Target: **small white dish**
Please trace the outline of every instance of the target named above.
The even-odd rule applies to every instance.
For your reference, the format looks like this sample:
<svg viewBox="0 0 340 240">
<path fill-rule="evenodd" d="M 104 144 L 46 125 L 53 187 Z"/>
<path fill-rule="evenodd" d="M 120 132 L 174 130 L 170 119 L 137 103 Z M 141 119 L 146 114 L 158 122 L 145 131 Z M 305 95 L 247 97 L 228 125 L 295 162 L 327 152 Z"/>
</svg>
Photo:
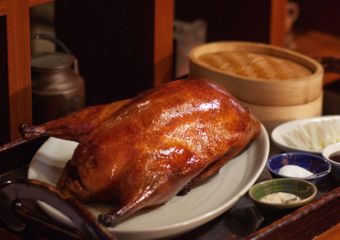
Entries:
<svg viewBox="0 0 340 240">
<path fill-rule="evenodd" d="M 335 115 L 333 116 L 327 116 L 308 118 L 290 121 L 282 124 L 278 126 L 273 130 L 271 134 L 271 138 L 275 145 L 280 149 L 284 151 L 296 151 L 312 153 L 321 155 L 323 148 L 326 146 L 340 141 L 340 115 Z"/>
<path fill-rule="evenodd" d="M 205 183 L 193 189 L 186 196 L 176 196 L 162 206 L 149 210 L 141 211 L 131 218 L 121 223 L 114 228 L 109 228 L 109 230 L 116 235 L 118 239 L 124 240 L 129 239 L 139 240 L 160 238 L 172 236 L 187 232 L 201 225 L 222 214 L 234 205 L 249 189 L 255 182 L 263 170 L 265 166 L 269 153 L 269 137 L 264 127 L 262 126 L 260 136 L 243 152 L 220 169 L 219 173 Z M 65 163 L 72 157 L 74 149 L 73 143 L 65 142 L 61 145 L 57 143 L 62 140 L 52 138 L 51 140 L 42 145 L 32 160 L 28 172 L 28 179 L 36 179 L 56 186 L 56 184 L 62 172 L 62 167 L 56 167 L 55 163 Z M 71 221 L 64 216 L 61 212 L 50 206 L 39 202 L 40 206 L 49 216 L 71 226 Z M 85 205 L 94 215 L 96 215 L 113 207 L 101 204 L 93 205 Z M 46 156 L 51 156 L 53 159 L 46 159 Z"/>
<path fill-rule="evenodd" d="M 323 149 L 322 154 L 322 155 L 332 166 L 332 168 L 331 173 L 336 181 L 340 182 L 340 162 L 336 161 L 333 158 L 332 160 L 332 155 L 335 154 L 340 156 L 340 142 L 338 143 L 332 144 Z"/>
<path fill-rule="evenodd" d="M 44 159 L 44 162 L 49 165 L 54 167 L 63 168 L 65 164 L 65 162 L 71 159 L 72 155 L 70 156 L 70 152 L 74 153 L 73 152 L 78 145 L 78 143 L 73 141 L 58 139 L 60 138 L 51 137 L 46 140 L 46 141 L 43 146 L 44 146 L 44 151 L 37 151 L 34 157 L 35 158 L 40 159 Z M 54 157 L 57 156 L 59 157 Z"/>
</svg>

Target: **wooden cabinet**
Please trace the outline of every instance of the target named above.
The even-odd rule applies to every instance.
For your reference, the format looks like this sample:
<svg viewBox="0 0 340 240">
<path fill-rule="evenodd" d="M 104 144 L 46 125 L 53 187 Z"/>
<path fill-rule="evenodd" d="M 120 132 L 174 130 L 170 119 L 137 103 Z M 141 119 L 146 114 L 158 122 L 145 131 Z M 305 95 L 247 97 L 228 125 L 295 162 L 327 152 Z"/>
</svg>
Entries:
<svg viewBox="0 0 340 240">
<path fill-rule="evenodd" d="M 265 42 L 280 46 L 284 45 L 287 0 L 239 1 L 205 0 L 163 0 L 141 1 L 128 0 L 124 1 L 105 1 L 57 0 L 56 5 L 56 27 L 57 37 L 66 43 L 79 60 L 80 70 L 86 81 L 86 89 L 87 105 L 99 104 L 123 98 L 131 97 L 146 89 L 159 85 L 172 79 L 173 65 L 173 22 L 174 18 L 190 21 L 200 18 L 208 22 L 208 41 L 227 40 L 239 40 Z M 30 72 L 30 35 L 29 8 L 52 0 L 0 0 L 0 112 L 1 116 L 0 133 L 0 143 L 19 137 L 18 127 L 20 123 L 32 121 L 31 85 Z M 339 34 L 337 12 L 340 3 L 330 0 L 318 0 L 311 3 L 307 0 L 295 0 L 301 7 L 301 21 L 296 25 L 319 29 L 323 27 L 334 34 Z M 307 49 L 308 43 L 314 42 L 316 35 L 301 35 L 296 38 L 302 48 L 296 50 L 311 56 L 316 50 L 315 45 Z M 339 53 L 339 44 L 331 45 L 320 41 L 318 48 L 322 46 L 327 49 L 327 53 Z M 312 14 L 319 9 L 323 9 L 322 15 Z"/>
<path fill-rule="evenodd" d="M 303 0 L 296 0 L 296 2 L 300 8 L 300 15 L 294 27 L 294 31 L 296 47 L 296 51 L 300 52 L 315 58 L 330 57 L 340 59 L 340 16 L 339 12 L 340 8 L 340 2 L 332 0 L 317 0 L 313 1 Z M 326 72 L 324 79 L 324 84 L 327 85 L 339 80 L 340 78 L 340 74 L 333 72 Z"/>
<path fill-rule="evenodd" d="M 29 8 L 38 4 L 50 1 L 48 0 L 1 0 L 0 3 L 1 45 L 1 71 L 1 98 L 0 109 L 1 115 L 1 127 L 0 142 L 4 142 L 10 139 L 14 139 L 19 136 L 18 127 L 20 123 L 32 121 L 31 85 L 30 76 L 30 42 L 29 19 Z"/>
<path fill-rule="evenodd" d="M 85 79 L 87 83 L 89 104 L 98 104 L 122 98 L 130 97 L 138 92 L 170 80 L 172 76 L 172 40 L 173 0 L 133 1 L 107 1 L 103 2 L 68 0 L 57 0 L 57 7 L 58 15 L 57 20 L 58 33 L 70 47 L 79 59 L 81 70 L 89 72 L 93 79 Z M 52 0 L 0 0 L 0 62 L 1 75 L 0 88 L 0 111 L 1 115 L 0 144 L 20 137 L 18 128 L 21 123 L 32 121 L 31 81 L 30 70 L 30 30 L 29 11 L 30 7 L 46 3 Z M 98 51 L 81 51 L 94 47 L 98 47 Z M 104 4 L 110 4 L 111 8 L 107 8 Z M 88 61 L 83 60 L 84 53 Z M 80 24 L 78 26 L 74 25 L 75 22 Z M 91 43 L 85 46 L 84 43 Z"/>
<path fill-rule="evenodd" d="M 198 19 L 204 19 L 207 23 L 207 37 L 208 41 L 221 41 L 226 40 L 247 41 L 264 42 L 279 46 L 288 48 L 314 58 L 327 57 L 335 57 L 340 58 L 340 14 L 338 13 L 340 8 L 340 2 L 332 0 L 317 0 L 313 1 L 305 0 L 275 0 L 253 1 L 242 0 L 236 1 L 210 0 L 209 2 L 202 0 L 187 0 L 185 1 L 177 0 L 175 9 L 176 17 L 188 21 L 192 21 Z M 324 84 L 328 84 L 340 79 L 340 75 L 335 73 L 325 73 Z"/>
</svg>

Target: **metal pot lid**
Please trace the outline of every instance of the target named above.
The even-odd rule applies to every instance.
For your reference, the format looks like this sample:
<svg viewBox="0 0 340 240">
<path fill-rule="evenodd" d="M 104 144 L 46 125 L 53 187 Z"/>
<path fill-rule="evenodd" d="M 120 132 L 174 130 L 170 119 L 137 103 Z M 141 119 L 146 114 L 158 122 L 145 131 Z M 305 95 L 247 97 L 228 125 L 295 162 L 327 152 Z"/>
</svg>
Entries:
<svg viewBox="0 0 340 240">
<path fill-rule="evenodd" d="M 71 55 L 59 52 L 56 52 L 52 53 L 43 53 L 32 56 L 31 61 L 31 67 L 32 71 L 38 71 L 49 72 L 62 71 L 71 68 L 74 61 L 74 57 Z"/>
</svg>

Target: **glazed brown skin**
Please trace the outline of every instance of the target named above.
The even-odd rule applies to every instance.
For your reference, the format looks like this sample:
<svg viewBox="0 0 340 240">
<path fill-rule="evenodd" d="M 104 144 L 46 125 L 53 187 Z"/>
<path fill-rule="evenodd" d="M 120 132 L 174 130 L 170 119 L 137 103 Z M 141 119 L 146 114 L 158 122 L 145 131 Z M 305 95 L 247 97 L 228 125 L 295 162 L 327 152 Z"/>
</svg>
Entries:
<svg viewBox="0 0 340 240">
<path fill-rule="evenodd" d="M 113 104 L 91 107 L 57 120 L 36 127 L 25 126 L 23 130 L 25 137 L 33 137 L 39 135 L 48 135 L 76 141 L 80 143 L 76 149 L 72 159 L 68 162 L 59 181 L 58 186 L 63 192 L 82 201 L 103 201 L 114 202 L 118 207 L 109 214 L 100 215 L 101 222 L 108 226 L 113 225 L 137 211 L 146 207 L 162 204 L 181 191 L 186 191 L 213 175 L 229 160 L 245 148 L 260 133 L 260 123 L 249 111 L 240 106 L 236 99 L 220 86 L 206 80 L 179 80 L 168 83 L 157 89 L 151 90 L 136 98 L 122 103 L 118 106 Z"/>
</svg>

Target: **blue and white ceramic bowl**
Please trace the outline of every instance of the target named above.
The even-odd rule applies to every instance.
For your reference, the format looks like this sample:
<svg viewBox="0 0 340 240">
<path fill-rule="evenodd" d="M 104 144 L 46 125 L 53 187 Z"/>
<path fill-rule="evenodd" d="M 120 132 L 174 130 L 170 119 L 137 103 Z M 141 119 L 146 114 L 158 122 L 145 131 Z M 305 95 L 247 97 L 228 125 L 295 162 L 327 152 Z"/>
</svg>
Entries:
<svg viewBox="0 0 340 240">
<path fill-rule="evenodd" d="M 271 174 L 275 178 L 282 177 L 288 177 L 288 176 L 280 174 L 279 171 L 283 166 L 288 165 L 296 165 L 305 169 L 313 173 L 312 176 L 301 178 L 312 182 L 317 183 L 326 177 L 330 173 L 331 169 L 331 164 L 322 157 L 318 155 L 308 153 L 298 152 L 290 152 L 286 153 L 275 155 L 268 159 L 267 163 L 267 167 Z"/>
</svg>

